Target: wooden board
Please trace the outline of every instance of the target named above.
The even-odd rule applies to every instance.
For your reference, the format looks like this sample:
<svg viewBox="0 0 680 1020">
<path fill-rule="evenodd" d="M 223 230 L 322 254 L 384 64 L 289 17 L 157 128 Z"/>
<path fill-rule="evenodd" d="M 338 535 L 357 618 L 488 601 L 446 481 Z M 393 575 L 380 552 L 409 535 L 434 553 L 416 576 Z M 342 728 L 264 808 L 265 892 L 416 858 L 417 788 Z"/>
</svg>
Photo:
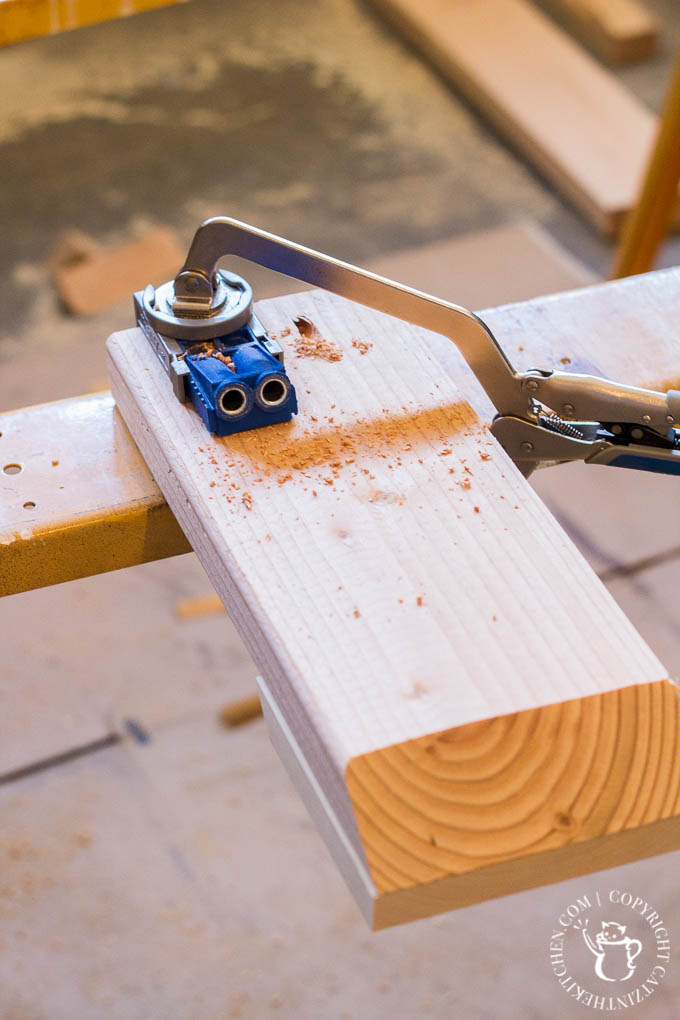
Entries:
<svg viewBox="0 0 680 1020">
<path fill-rule="evenodd" d="M 482 311 L 481 315 L 497 336 L 517 369 L 560 367 L 564 371 L 593 374 L 640 387 L 661 390 L 680 388 L 680 333 L 677 327 L 677 308 L 680 301 L 680 268 L 671 268 L 591 287 L 565 294 L 550 295 L 530 302 Z"/>
<path fill-rule="evenodd" d="M 0 597 L 190 551 L 188 544 L 132 440 L 108 392 L 21 409 L 0 415 Z"/>
<path fill-rule="evenodd" d="M 370 881 L 350 882 L 371 925 L 380 927 L 680 846 L 680 762 L 672 751 L 680 732 L 679 701 L 662 668 L 531 489 L 484 428 L 493 410 L 451 342 L 325 294 L 311 292 L 261 303 L 258 311 L 269 329 L 282 335 L 302 313 L 343 353 L 338 362 L 296 357 L 283 336 L 302 411 L 293 423 L 222 440 L 210 438 L 192 410 L 174 400 L 165 374 L 136 329 L 114 335 L 108 342 L 113 393 L 145 458 L 258 665 L 289 747 L 288 762 L 317 808 L 335 821 L 321 826 L 332 846 L 342 833 L 344 862 L 357 860 Z"/>
<path fill-rule="evenodd" d="M 0 45 L 6 45 L 48 34 L 55 33 L 125 16 L 185 0 L 0 0 Z"/>
<path fill-rule="evenodd" d="M 497 129 L 605 234 L 612 234 L 635 202 L 655 133 L 656 119 L 629 91 L 527 0 L 371 0 L 437 67 Z"/>
<path fill-rule="evenodd" d="M 653 55 L 658 47 L 660 27 L 659 21 L 645 5 L 637 0 L 540 0 L 543 6 L 556 16 L 562 24 L 606 61 L 612 64 L 620 64 L 644 60 Z"/>
<path fill-rule="evenodd" d="M 94 315 L 127 297 L 150 282 L 156 286 L 173 277 L 185 256 L 174 231 L 165 227 L 153 227 L 143 234 L 117 246 L 99 247 L 87 237 L 69 232 L 63 235 L 50 259 L 53 277 L 61 301 L 68 311 L 78 315 Z"/>
</svg>

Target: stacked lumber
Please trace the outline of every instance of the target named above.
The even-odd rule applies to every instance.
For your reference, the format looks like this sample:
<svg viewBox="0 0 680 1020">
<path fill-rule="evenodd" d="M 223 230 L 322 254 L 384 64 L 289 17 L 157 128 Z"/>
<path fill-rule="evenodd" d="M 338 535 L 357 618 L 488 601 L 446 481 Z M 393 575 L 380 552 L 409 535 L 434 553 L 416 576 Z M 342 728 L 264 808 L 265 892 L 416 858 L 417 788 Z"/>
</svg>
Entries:
<svg viewBox="0 0 680 1020">
<path fill-rule="evenodd" d="M 658 47 L 660 26 L 657 18 L 638 0 L 541 0 L 542 5 L 555 15 L 565 27 L 603 59 L 612 64 L 622 64 L 644 60 L 653 55 Z"/>
<path fill-rule="evenodd" d="M 604 234 L 614 235 L 627 212 L 634 206 L 656 130 L 657 119 L 623 85 L 539 10 L 526 0 L 371 0 L 374 4 L 534 166 Z"/>
</svg>

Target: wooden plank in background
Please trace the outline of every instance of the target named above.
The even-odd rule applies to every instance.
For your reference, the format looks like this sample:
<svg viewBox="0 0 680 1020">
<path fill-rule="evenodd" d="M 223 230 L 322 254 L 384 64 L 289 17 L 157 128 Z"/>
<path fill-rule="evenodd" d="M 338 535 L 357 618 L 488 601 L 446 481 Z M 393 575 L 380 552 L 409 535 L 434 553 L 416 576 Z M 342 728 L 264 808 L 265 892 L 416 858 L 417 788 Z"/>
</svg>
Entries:
<svg viewBox="0 0 680 1020">
<path fill-rule="evenodd" d="M 646 170 L 638 201 L 634 210 L 627 219 L 621 234 L 611 273 L 612 278 L 647 272 L 653 268 L 661 245 L 669 229 L 675 211 L 680 171 L 680 50 L 669 80 L 660 118 L 660 128 Z"/>
<path fill-rule="evenodd" d="M 540 0 L 541 4 L 554 14 L 563 25 L 606 61 L 612 64 L 622 64 L 647 59 L 655 53 L 658 47 L 660 25 L 657 17 L 639 0 Z"/>
<path fill-rule="evenodd" d="M 551 11 L 566 28 L 599 56 L 611 64 L 633 63 L 639 60 L 645 60 L 657 52 L 661 27 L 658 17 L 638 0 L 538 0 L 541 6 Z"/>
<path fill-rule="evenodd" d="M 0 0 L 0 45 L 11 44 L 44 35 L 51 34 L 133 14 L 186 0 Z"/>
<path fill-rule="evenodd" d="M 656 118 L 632 94 L 546 16 L 524 0 L 371 0 L 437 67 L 496 128 L 605 234 L 614 234 L 627 211 L 634 205 L 655 134 Z"/>
<path fill-rule="evenodd" d="M 258 310 L 269 330 L 282 332 L 302 313 L 343 351 L 340 362 L 288 357 L 302 407 L 295 422 L 222 440 L 211 438 L 191 409 L 174 400 L 162 369 L 135 329 L 109 339 L 111 388 L 141 450 L 264 676 L 265 706 L 286 756 L 371 925 L 380 927 L 680 846 L 680 761 L 671 753 L 680 731 L 678 698 L 660 665 L 482 423 L 492 414 L 488 401 L 451 342 L 328 295 L 312 292 L 261 303 Z M 507 324 L 517 320 L 517 308 L 507 311 Z"/>
</svg>

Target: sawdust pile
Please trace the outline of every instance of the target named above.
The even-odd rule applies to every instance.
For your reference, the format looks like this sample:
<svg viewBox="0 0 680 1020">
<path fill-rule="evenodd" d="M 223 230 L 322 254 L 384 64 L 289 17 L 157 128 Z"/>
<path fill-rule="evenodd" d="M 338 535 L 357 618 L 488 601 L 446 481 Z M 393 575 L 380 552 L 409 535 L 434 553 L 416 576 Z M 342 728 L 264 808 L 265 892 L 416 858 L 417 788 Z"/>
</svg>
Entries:
<svg viewBox="0 0 680 1020">
<path fill-rule="evenodd" d="M 238 501 L 245 510 L 253 509 L 254 491 L 247 489 L 246 478 L 253 484 L 268 489 L 271 484 L 281 487 L 296 482 L 315 496 L 325 487 L 335 487 L 341 481 L 340 488 L 335 490 L 339 498 L 361 481 L 376 481 L 376 467 L 380 464 L 389 471 L 402 469 L 416 443 L 426 439 L 439 446 L 437 453 L 445 461 L 449 487 L 471 491 L 473 471 L 464 458 L 456 458 L 454 449 L 442 434 L 442 412 L 437 409 L 419 411 L 406 418 L 385 412 L 384 418 L 355 418 L 351 424 L 336 418 L 331 404 L 328 414 L 310 415 L 308 427 L 293 428 L 288 424 L 244 433 L 224 444 L 216 457 L 217 450 L 210 451 L 209 461 L 218 477 L 210 482 L 211 487 L 219 486 L 229 504 Z M 479 454 L 482 460 L 490 459 L 486 449 L 492 442 L 485 430 L 478 434 Z M 370 502 L 388 501 L 381 488 L 368 498 Z M 466 435 L 474 435 L 461 420 Z M 417 457 L 417 463 L 422 464 L 424 459 Z"/>
<path fill-rule="evenodd" d="M 197 360 L 204 360 L 210 357 L 217 359 L 228 367 L 233 372 L 235 372 L 233 361 L 230 355 L 226 355 L 215 347 L 214 341 L 207 341 L 195 345 L 178 356 L 178 360 L 183 360 L 189 355 Z"/>
<path fill-rule="evenodd" d="M 294 320 L 299 336 L 294 339 L 294 348 L 297 357 L 315 357 L 331 362 L 336 362 L 342 359 L 343 353 L 339 346 L 332 341 L 323 337 L 314 323 L 303 315 Z"/>
</svg>

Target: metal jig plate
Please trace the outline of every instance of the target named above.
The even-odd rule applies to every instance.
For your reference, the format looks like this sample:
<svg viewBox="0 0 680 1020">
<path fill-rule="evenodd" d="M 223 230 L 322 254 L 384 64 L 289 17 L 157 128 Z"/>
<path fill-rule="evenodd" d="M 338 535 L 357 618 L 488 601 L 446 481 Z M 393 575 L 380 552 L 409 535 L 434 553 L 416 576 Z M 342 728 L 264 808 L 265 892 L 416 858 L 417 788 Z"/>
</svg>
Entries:
<svg viewBox="0 0 680 1020">
<path fill-rule="evenodd" d="M 209 311 L 202 310 L 199 316 L 186 313 L 179 315 L 172 309 L 175 298 L 174 281 L 170 281 L 157 288 L 149 287 L 144 291 L 143 308 L 149 322 L 161 334 L 177 339 L 192 341 L 212 339 L 235 331 L 248 324 L 252 313 L 253 292 L 249 282 L 234 273 L 220 270 L 215 273 L 214 297 Z"/>
</svg>

